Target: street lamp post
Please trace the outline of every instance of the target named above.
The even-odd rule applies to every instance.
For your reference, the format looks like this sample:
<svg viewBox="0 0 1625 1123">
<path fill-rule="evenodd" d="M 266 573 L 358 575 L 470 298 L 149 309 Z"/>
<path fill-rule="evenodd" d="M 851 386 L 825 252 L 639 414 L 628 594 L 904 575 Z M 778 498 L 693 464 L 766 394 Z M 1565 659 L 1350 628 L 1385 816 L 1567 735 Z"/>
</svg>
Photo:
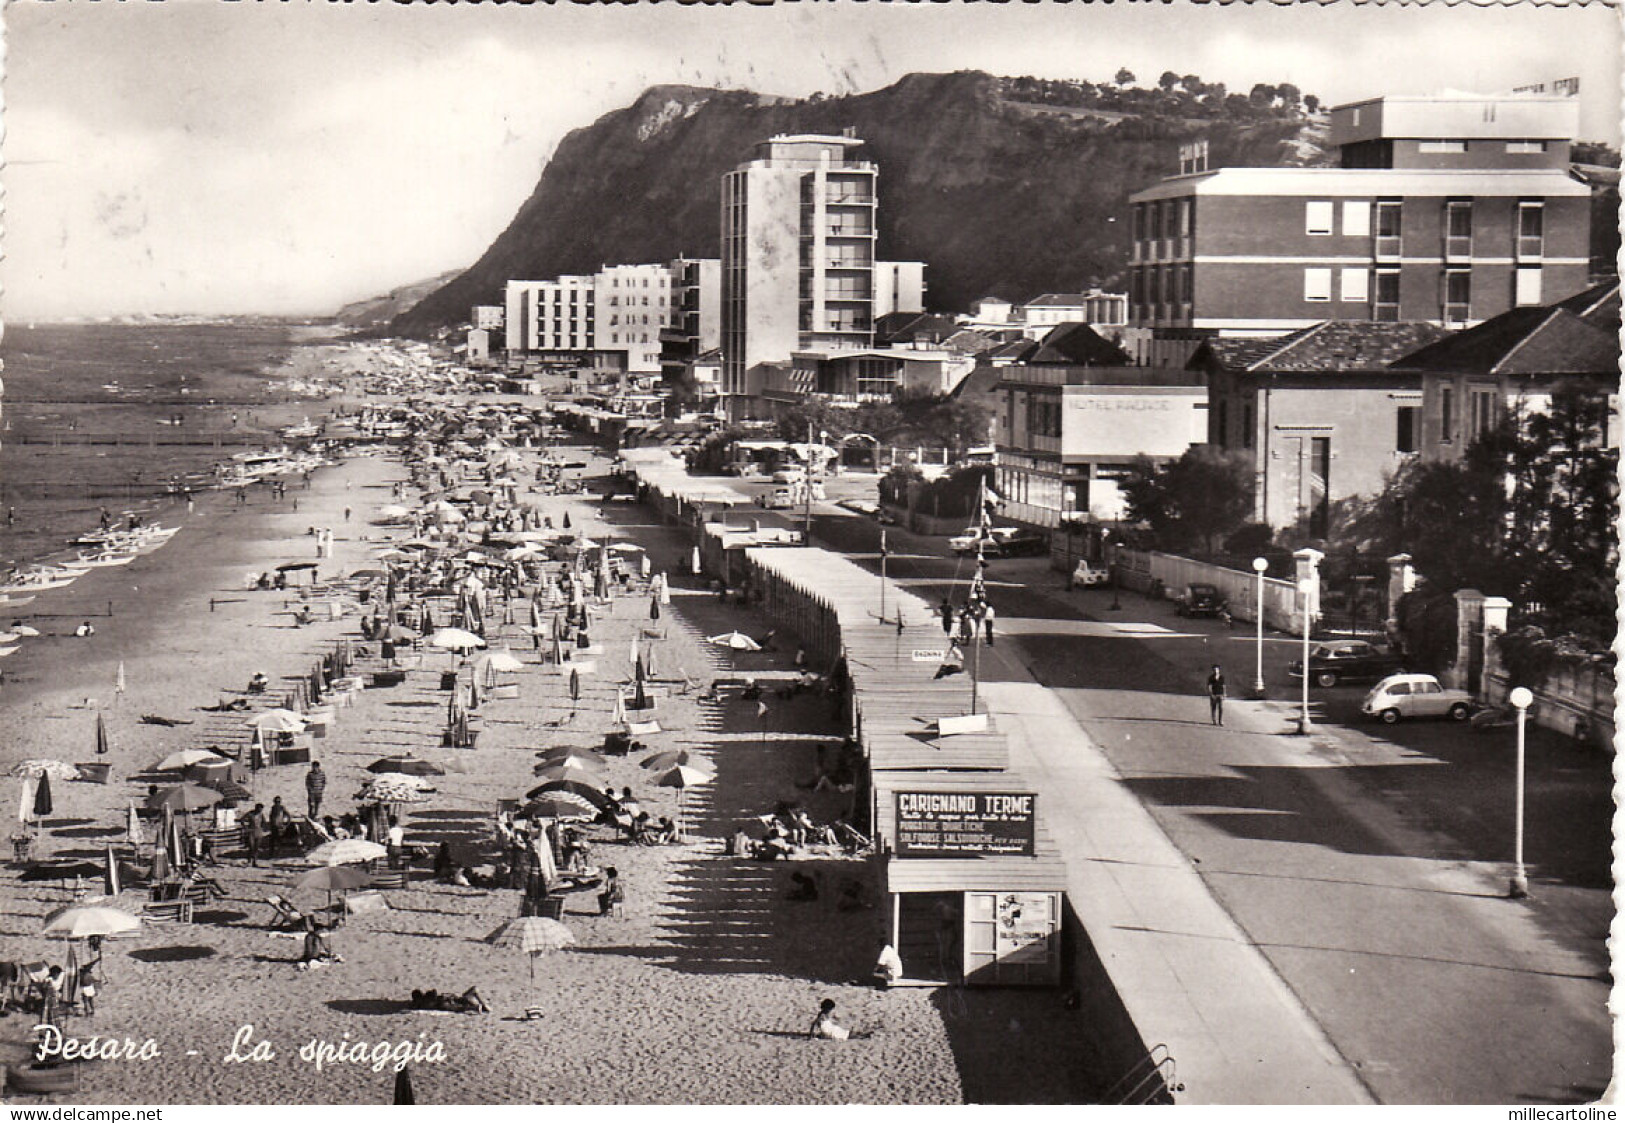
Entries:
<svg viewBox="0 0 1625 1123">
<path fill-rule="evenodd" d="M 1254 695 L 1257 699 L 1265 696 L 1265 686 L 1263 674 L 1264 587 L 1264 578 L 1269 562 L 1264 557 L 1256 557 L 1251 564 L 1256 576 L 1255 614 L 1256 618 L 1256 653 Z"/>
<path fill-rule="evenodd" d="M 880 559 L 880 623 L 886 623 L 886 604 L 887 552 L 886 530 L 883 526 L 880 530 L 879 547 Z"/>
<path fill-rule="evenodd" d="M 1524 860 L 1525 777 L 1526 723 L 1528 708 L 1533 701 L 1533 693 L 1527 687 L 1517 687 L 1510 692 L 1509 701 L 1517 710 L 1515 817 L 1514 850 L 1514 869 L 1509 888 L 1509 897 L 1516 899 L 1528 897 L 1528 883 Z"/>
<path fill-rule="evenodd" d="M 1311 723 L 1309 703 L 1309 684 L 1310 680 L 1309 665 L 1312 624 L 1312 614 L 1310 610 L 1311 580 L 1305 579 L 1299 583 L 1303 620 L 1302 655 L 1302 681 L 1300 727 L 1300 734 L 1309 735 L 1311 728 Z"/>
</svg>

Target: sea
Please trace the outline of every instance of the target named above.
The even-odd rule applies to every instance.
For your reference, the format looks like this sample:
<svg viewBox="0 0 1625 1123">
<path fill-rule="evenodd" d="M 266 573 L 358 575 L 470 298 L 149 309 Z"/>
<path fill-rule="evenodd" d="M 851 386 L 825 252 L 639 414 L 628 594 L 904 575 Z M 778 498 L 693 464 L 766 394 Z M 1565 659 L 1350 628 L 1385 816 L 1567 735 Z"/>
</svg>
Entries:
<svg viewBox="0 0 1625 1123">
<path fill-rule="evenodd" d="M 65 555 L 69 538 L 98 526 L 103 509 L 122 523 L 132 513 L 161 523 L 164 511 L 179 503 L 178 488 L 208 483 L 215 465 L 237 453 L 280 445 L 278 430 L 301 420 L 314 403 L 289 387 L 286 364 L 295 347 L 336 340 L 338 329 L 302 324 L 257 321 L 214 323 L 8 325 L 0 342 L 4 384 L 0 430 L 0 570 Z"/>
</svg>

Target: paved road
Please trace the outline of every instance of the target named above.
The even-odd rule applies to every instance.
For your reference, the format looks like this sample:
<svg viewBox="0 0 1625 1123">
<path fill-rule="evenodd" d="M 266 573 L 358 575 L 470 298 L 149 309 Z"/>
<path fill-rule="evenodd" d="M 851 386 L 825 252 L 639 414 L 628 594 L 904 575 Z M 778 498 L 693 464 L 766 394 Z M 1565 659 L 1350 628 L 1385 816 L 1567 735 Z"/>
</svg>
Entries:
<svg viewBox="0 0 1625 1123">
<path fill-rule="evenodd" d="M 1250 631 L 1182 620 L 1144 598 L 1101 591 L 1069 592 L 1041 558 L 991 562 L 988 587 L 1000 621 L 996 646 L 979 648 L 984 681 L 1039 682 L 1053 689 L 1321 1026 L 1382 1102 L 1485 1103 L 1577 1102 L 1599 1097 L 1611 1078 L 1607 955 L 1610 762 L 1539 737 L 1530 748 L 1530 840 L 1533 899 L 1520 903 L 1504 899 L 1511 816 L 1511 734 L 1474 734 L 1459 725 L 1352 726 L 1362 688 L 1315 691 L 1316 733 L 1291 736 L 1293 702 L 1231 700 L 1223 729 L 1211 726 L 1200 686 L 1211 662 L 1223 664 L 1235 694 L 1250 686 L 1256 647 Z M 945 542 L 890 528 L 887 572 L 932 603 L 953 589 L 962 598 L 970 564 L 947 556 Z M 878 526 L 821 505 L 814 539 L 878 570 Z M 1297 696 L 1283 672 L 1298 646 L 1284 637 L 1265 638 L 1265 678 L 1277 695 Z"/>
</svg>

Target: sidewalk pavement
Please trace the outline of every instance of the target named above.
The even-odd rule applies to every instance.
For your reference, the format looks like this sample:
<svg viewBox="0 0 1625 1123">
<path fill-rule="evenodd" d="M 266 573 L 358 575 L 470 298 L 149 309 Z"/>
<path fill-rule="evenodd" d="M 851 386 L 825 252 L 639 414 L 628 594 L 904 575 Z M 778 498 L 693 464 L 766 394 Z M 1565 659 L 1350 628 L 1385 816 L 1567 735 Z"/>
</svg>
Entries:
<svg viewBox="0 0 1625 1123">
<path fill-rule="evenodd" d="M 1272 967 L 1210 893 L 1205 884 L 1051 690 L 1033 683 L 986 683 L 981 689 L 998 728 L 1009 737 L 1012 765 L 1032 781 L 1068 867 L 1068 896 L 1146 1044 L 1165 1043 L 1175 1061 L 1180 1102 L 1219 1104 L 1270 1103 L 1366 1104 L 1374 1099 Z"/>
</svg>

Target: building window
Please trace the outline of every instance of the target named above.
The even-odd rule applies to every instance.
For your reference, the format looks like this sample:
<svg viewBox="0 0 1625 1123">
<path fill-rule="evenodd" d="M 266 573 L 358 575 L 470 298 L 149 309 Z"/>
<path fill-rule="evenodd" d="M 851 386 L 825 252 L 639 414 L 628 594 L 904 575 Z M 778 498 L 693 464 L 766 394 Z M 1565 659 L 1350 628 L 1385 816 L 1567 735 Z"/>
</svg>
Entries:
<svg viewBox="0 0 1625 1123">
<path fill-rule="evenodd" d="M 1542 271 L 1540 267 L 1518 267 L 1515 272 L 1515 306 L 1539 306 L 1542 302 Z"/>
<path fill-rule="evenodd" d="M 1304 300 L 1308 302 L 1325 302 L 1331 300 L 1331 268 L 1305 268 L 1304 273 Z"/>
<path fill-rule="evenodd" d="M 1216 402 L 1215 421 L 1215 428 L 1217 439 L 1217 444 L 1222 448 L 1229 448 L 1230 444 L 1228 428 L 1228 402 L 1222 398 Z"/>
<path fill-rule="evenodd" d="M 1396 269 L 1378 269 L 1374 276 L 1372 318 L 1377 321 L 1396 322 L 1400 319 L 1400 271 Z"/>
<path fill-rule="evenodd" d="M 1446 270 L 1444 277 L 1443 319 L 1447 325 L 1465 324 L 1470 319 L 1471 303 L 1471 272 L 1465 269 Z"/>
<path fill-rule="evenodd" d="M 1375 238 L 1374 254 L 1379 258 L 1396 258 L 1400 256 L 1402 247 L 1402 205 L 1398 200 L 1378 201 L 1376 205 Z"/>
<path fill-rule="evenodd" d="M 1250 401 L 1245 404 L 1243 411 L 1243 419 L 1242 444 L 1244 448 L 1250 449 L 1254 447 L 1254 412 L 1252 403 Z"/>
<path fill-rule="evenodd" d="M 1312 537 L 1325 538 L 1329 531 L 1330 495 L 1329 477 L 1331 454 L 1330 437 L 1313 437 L 1310 442 L 1309 517 L 1309 532 Z"/>
<path fill-rule="evenodd" d="M 1190 262 L 1181 266 L 1183 282 L 1182 287 L 1183 301 L 1188 305 L 1194 302 L 1194 266 Z"/>
<path fill-rule="evenodd" d="M 1544 203 L 1539 200 L 1523 200 L 1518 203 L 1517 255 L 1519 260 L 1539 259 L 1543 255 L 1544 241 Z"/>
<path fill-rule="evenodd" d="M 1506 142 L 1506 153 L 1511 154 L 1543 154 L 1546 150 L 1546 142 L 1539 140 L 1514 140 Z"/>
<path fill-rule="evenodd" d="M 1446 203 L 1445 224 L 1445 257 L 1450 258 L 1470 258 L 1472 251 L 1473 217 L 1471 200 L 1451 200 Z"/>
<path fill-rule="evenodd" d="M 1440 387 L 1440 439 L 1442 443 L 1448 443 L 1454 441 L 1454 416 L 1453 412 L 1454 398 L 1454 388 L 1448 384 Z"/>
<path fill-rule="evenodd" d="M 1395 450 L 1400 453 L 1412 453 L 1417 451 L 1417 421 L 1419 410 L 1416 406 L 1399 406 L 1396 411 L 1397 432 Z"/>
<path fill-rule="evenodd" d="M 1365 267 L 1341 268 L 1340 275 L 1340 301 L 1352 303 L 1365 303 L 1368 299 L 1368 271 Z"/>
<path fill-rule="evenodd" d="M 1469 394 L 1468 441 L 1474 440 L 1494 428 L 1496 421 L 1496 391 L 1473 389 Z"/>
<path fill-rule="evenodd" d="M 1329 235 L 1333 233 L 1333 203 L 1329 201 L 1308 201 L 1306 206 L 1305 232 L 1309 235 Z"/>
<path fill-rule="evenodd" d="M 1370 235 L 1371 204 L 1366 201 L 1345 201 L 1342 205 L 1342 232 L 1344 236 L 1365 237 Z"/>
<path fill-rule="evenodd" d="M 1455 139 L 1441 140 L 1423 140 L 1418 143 L 1418 152 L 1425 154 L 1461 154 L 1467 151 L 1467 140 Z"/>
</svg>

